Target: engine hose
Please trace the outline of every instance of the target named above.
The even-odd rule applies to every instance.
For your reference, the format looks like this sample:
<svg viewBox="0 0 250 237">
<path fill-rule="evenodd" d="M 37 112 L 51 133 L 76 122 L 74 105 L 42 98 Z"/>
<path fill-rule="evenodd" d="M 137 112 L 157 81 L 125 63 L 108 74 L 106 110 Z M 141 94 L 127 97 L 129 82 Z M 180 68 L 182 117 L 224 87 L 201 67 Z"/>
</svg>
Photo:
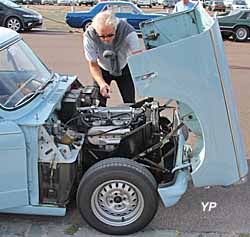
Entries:
<svg viewBox="0 0 250 237">
<path fill-rule="evenodd" d="M 80 116 L 80 121 L 88 128 L 92 127 L 84 120 L 84 119 L 80 114 L 79 118 Z"/>
</svg>

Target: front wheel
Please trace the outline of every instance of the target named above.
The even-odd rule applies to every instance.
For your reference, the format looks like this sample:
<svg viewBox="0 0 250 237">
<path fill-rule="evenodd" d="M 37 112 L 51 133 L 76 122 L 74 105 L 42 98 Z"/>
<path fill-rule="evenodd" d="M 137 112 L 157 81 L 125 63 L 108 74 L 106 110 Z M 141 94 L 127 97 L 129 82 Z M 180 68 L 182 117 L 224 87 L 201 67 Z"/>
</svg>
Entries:
<svg viewBox="0 0 250 237">
<path fill-rule="evenodd" d="M 90 225 L 98 230 L 107 234 L 124 235 L 130 234 L 138 231 L 145 227 L 154 217 L 158 207 L 157 185 L 155 179 L 149 171 L 136 162 L 125 158 L 110 158 L 97 163 L 90 168 L 83 177 L 80 183 L 77 194 L 77 205 L 84 220 Z"/>
<path fill-rule="evenodd" d="M 240 41 L 242 42 L 247 40 L 249 36 L 249 29 L 247 27 L 243 26 L 240 26 L 236 28 L 235 31 L 235 35 L 236 41 Z"/>
<path fill-rule="evenodd" d="M 16 17 L 11 17 L 7 19 L 6 23 L 6 27 L 13 30 L 17 32 L 20 32 L 22 28 L 22 25 L 21 20 Z"/>
</svg>

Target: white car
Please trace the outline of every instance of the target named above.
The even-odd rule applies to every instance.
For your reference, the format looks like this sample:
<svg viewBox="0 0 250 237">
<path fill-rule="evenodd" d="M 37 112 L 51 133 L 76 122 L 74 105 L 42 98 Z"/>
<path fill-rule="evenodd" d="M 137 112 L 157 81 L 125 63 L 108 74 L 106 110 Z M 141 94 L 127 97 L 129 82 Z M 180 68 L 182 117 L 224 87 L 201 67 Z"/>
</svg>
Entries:
<svg viewBox="0 0 250 237">
<path fill-rule="evenodd" d="M 231 8 L 233 3 L 233 0 L 224 0 L 224 5 L 225 3 L 226 8 Z"/>
<path fill-rule="evenodd" d="M 151 2 L 153 6 L 159 5 L 158 4 L 158 0 L 152 0 Z"/>
<path fill-rule="evenodd" d="M 57 4 L 57 0 L 41 0 L 41 4 L 44 5 L 49 4 L 47 5 L 52 5 Z"/>
<path fill-rule="evenodd" d="M 233 10 L 240 9 L 247 9 L 248 7 L 246 2 L 244 1 L 246 0 L 233 0 L 233 2 L 231 6 L 232 11 Z"/>
<path fill-rule="evenodd" d="M 164 9 L 167 8 L 174 8 L 175 6 L 175 1 L 173 0 L 163 0 L 162 4 Z"/>
<path fill-rule="evenodd" d="M 75 5 L 76 3 L 76 1 L 74 0 L 57 0 L 57 5 L 65 5 L 63 6 Z"/>
<path fill-rule="evenodd" d="M 137 3 L 138 8 L 139 7 L 144 6 L 149 6 L 147 7 L 152 8 L 152 4 L 153 5 L 151 0 L 138 0 Z"/>
</svg>

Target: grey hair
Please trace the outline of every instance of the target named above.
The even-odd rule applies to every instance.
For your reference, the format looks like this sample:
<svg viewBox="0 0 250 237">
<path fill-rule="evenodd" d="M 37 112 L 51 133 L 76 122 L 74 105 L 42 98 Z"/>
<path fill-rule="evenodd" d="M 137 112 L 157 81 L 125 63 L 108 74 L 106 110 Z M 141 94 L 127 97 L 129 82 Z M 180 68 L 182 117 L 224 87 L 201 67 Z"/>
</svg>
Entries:
<svg viewBox="0 0 250 237">
<path fill-rule="evenodd" d="M 106 26 L 109 26 L 115 29 L 115 31 L 119 22 L 119 20 L 112 12 L 112 11 L 107 10 L 102 12 L 101 12 L 96 15 L 93 19 L 92 25 L 94 28 L 96 30 Z"/>
</svg>

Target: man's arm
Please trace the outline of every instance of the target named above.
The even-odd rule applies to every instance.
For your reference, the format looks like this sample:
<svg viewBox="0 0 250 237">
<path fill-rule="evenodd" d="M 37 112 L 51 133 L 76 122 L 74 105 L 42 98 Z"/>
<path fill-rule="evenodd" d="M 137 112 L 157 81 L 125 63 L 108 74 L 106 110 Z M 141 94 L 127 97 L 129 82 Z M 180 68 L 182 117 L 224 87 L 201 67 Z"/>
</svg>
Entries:
<svg viewBox="0 0 250 237">
<path fill-rule="evenodd" d="M 97 62 L 97 58 L 96 49 L 92 42 L 91 42 L 85 34 L 83 41 L 85 55 L 86 59 L 88 62 L 90 72 L 93 78 L 99 86 L 100 88 L 100 94 L 104 97 L 110 97 L 110 88 L 108 84 L 104 81 L 101 70 Z"/>
<path fill-rule="evenodd" d="M 110 86 L 104 81 L 101 70 L 97 62 L 88 61 L 90 72 L 94 80 L 96 81 L 100 88 L 100 94 L 104 97 L 110 98 Z"/>
</svg>

